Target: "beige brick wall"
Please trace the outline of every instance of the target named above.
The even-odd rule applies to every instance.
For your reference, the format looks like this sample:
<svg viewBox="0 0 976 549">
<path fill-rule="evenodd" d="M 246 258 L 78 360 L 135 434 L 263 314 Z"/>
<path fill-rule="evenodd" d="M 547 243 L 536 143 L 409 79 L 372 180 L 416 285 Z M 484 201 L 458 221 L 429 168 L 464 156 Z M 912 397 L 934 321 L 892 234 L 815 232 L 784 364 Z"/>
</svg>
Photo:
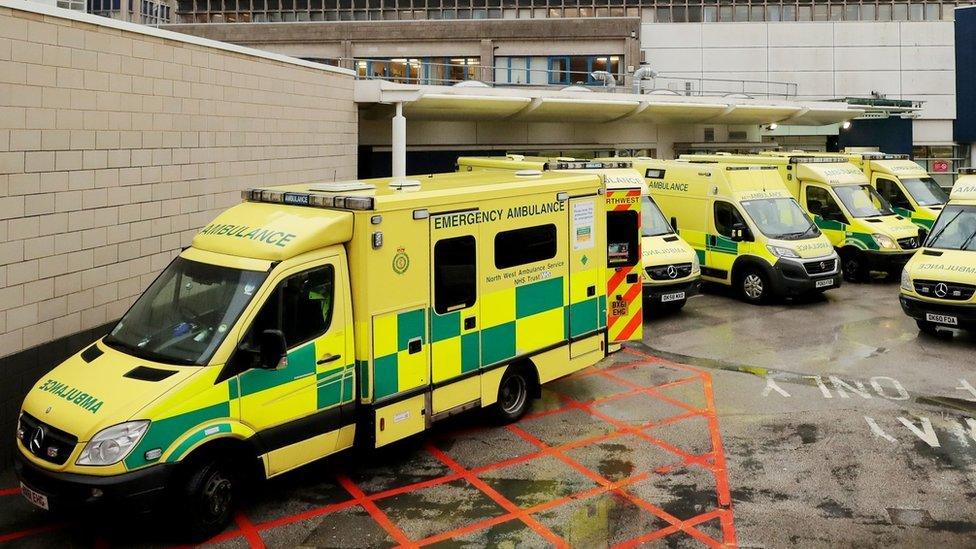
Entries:
<svg viewBox="0 0 976 549">
<path fill-rule="evenodd" d="M 199 43 L 201 39 L 174 40 L 152 29 L 138 30 L 80 15 L 64 18 L 48 13 L 23 11 L 0 4 L 0 357 L 115 320 L 203 224 L 222 209 L 239 201 L 239 190 L 251 186 L 356 177 L 357 124 L 352 77 L 345 73 Z"/>
</svg>

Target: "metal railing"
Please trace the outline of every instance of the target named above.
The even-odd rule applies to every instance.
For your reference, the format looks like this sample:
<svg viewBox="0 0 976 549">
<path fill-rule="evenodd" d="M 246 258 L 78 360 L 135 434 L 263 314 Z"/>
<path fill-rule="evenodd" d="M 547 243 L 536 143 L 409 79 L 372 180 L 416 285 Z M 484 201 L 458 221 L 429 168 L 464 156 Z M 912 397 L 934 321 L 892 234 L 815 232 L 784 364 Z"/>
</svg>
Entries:
<svg viewBox="0 0 976 549">
<path fill-rule="evenodd" d="M 798 87 L 796 82 L 700 77 L 672 76 L 652 72 L 650 77 L 642 79 L 638 87 L 634 76 L 613 67 L 600 67 L 591 72 L 566 70 L 500 66 L 485 66 L 467 61 L 460 63 L 439 63 L 416 58 L 374 59 L 354 58 L 318 58 L 309 60 L 340 66 L 356 71 L 358 79 L 370 80 L 374 79 L 408 84 L 429 85 L 451 85 L 540 89 L 563 89 L 571 86 L 581 90 L 623 93 L 639 93 L 656 95 L 767 98 L 791 99 L 797 97 Z M 605 78 L 600 73 L 609 73 L 613 78 Z"/>
</svg>

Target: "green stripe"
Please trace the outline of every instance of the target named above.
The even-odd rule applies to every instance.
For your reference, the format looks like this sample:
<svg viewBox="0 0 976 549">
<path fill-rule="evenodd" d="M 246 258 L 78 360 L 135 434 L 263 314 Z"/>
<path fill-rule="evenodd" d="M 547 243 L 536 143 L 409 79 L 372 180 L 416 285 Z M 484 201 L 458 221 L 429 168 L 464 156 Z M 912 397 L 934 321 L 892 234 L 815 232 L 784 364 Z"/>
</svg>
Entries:
<svg viewBox="0 0 976 549">
<path fill-rule="evenodd" d="M 869 234 L 858 232 L 849 234 L 846 242 L 856 243 L 854 245 L 862 249 L 872 250 L 876 250 L 880 249 L 876 242 Z"/>
<path fill-rule="evenodd" d="M 256 368 L 247 371 L 240 375 L 242 395 L 246 396 L 290 382 L 301 376 L 314 374 L 316 363 L 314 340 L 288 352 L 288 366 L 280 370 L 268 370 Z"/>
<path fill-rule="evenodd" d="M 363 398 L 368 398 L 369 394 L 368 393 L 369 386 L 367 382 L 369 378 L 369 374 L 368 361 L 363 361 L 356 359 L 356 367 L 359 372 L 359 376 L 360 396 Z"/>
<path fill-rule="evenodd" d="M 456 311 L 444 315 L 440 315 L 430 308 L 431 324 L 431 340 L 435 342 L 459 336 L 460 334 L 460 311 Z"/>
<path fill-rule="evenodd" d="M 522 318 L 563 306 L 563 277 L 558 277 L 521 286 L 516 288 L 516 318 Z"/>
<path fill-rule="evenodd" d="M 207 434 L 205 430 L 214 428 L 213 426 L 206 429 L 201 429 L 182 442 L 166 460 L 168 462 L 173 462 L 177 461 L 191 448 L 208 436 L 220 433 L 227 433 L 231 432 L 231 428 L 229 424 L 220 424 L 216 426 L 217 431 Z"/>
<path fill-rule="evenodd" d="M 592 298 L 584 301 L 573 304 L 566 308 L 569 312 L 569 333 L 570 337 L 574 337 L 586 333 L 592 332 L 598 328 L 598 314 L 599 302 L 597 298 Z"/>
<path fill-rule="evenodd" d="M 425 332 L 425 309 L 418 309 L 397 314 L 397 327 L 398 351 L 407 350 L 409 340 L 420 337 L 423 341 Z"/>
<path fill-rule="evenodd" d="M 461 336 L 461 372 L 464 373 L 478 369 L 480 366 L 480 334 L 477 332 L 472 332 Z"/>
<path fill-rule="evenodd" d="M 833 220 L 829 220 L 815 215 L 815 224 L 822 230 L 829 230 L 842 231 L 846 230 L 846 224 L 838 222 Z"/>
<path fill-rule="evenodd" d="M 197 425 L 211 420 L 229 417 L 230 409 L 229 402 L 223 402 L 214 405 L 161 420 L 153 421 L 140 442 L 124 460 L 127 469 L 134 469 L 147 464 L 144 454 L 149 450 L 160 449 L 164 451 L 178 438 Z"/>
<path fill-rule="evenodd" d="M 374 359 L 374 371 L 375 375 L 374 384 L 374 398 L 378 399 L 398 392 L 398 358 L 396 354 L 392 354 Z"/>
<path fill-rule="evenodd" d="M 488 328 L 481 331 L 482 351 L 482 365 L 490 365 L 515 356 L 515 351 L 516 325 L 514 321 L 504 324 Z"/>
</svg>

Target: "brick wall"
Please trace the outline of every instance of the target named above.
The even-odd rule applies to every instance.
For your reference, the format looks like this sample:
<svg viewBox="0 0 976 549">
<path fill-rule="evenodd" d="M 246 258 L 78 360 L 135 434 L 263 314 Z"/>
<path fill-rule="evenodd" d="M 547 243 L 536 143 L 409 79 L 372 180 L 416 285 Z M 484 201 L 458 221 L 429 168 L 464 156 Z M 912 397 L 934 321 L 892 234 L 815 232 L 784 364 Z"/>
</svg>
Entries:
<svg viewBox="0 0 976 549">
<path fill-rule="evenodd" d="M 35 370 L 51 366 L 38 359 L 14 359 L 46 343 L 96 329 L 117 318 L 202 225 L 239 199 L 239 190 L 248 186 L 355 177 L 357 124 L 350 73 L 238 47 L 25 2 L 0 0 L 0 357 L 5 379 L 10 369 L 31 370 L 23 361 L 34 361 Z M 3 378 L 0 409 L 20 399 Z M 43 372 L 22 372 L 29 385 Z M 0 429 L 9 418 L 0 413 Z"/>
</svg>

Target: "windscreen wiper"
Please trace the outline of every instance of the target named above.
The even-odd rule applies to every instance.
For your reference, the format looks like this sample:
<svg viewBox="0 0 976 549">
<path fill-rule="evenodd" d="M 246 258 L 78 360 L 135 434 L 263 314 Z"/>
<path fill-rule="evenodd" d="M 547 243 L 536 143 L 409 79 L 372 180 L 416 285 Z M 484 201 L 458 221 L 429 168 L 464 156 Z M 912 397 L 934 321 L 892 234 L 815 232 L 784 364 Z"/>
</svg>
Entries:
<svg viewBox="0 0 976 549">
<path fill-rule="evenodd" d="M 945 231 L 963 212 L 963 210 L 960 210 L 936 233 L 931 234 L 927 239 L 926 242 L 935 242 Z"/>
</svg>

